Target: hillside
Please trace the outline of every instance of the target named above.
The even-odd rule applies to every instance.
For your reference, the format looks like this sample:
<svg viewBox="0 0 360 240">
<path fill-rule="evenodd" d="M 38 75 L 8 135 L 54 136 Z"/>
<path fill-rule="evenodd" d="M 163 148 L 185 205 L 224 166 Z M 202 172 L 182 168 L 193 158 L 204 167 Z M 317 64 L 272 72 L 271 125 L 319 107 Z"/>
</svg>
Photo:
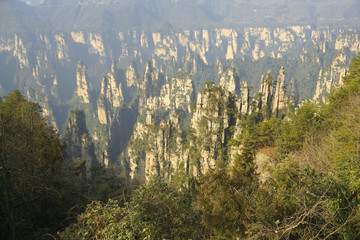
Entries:
<svg viewBox="0 0 360 240">
<path fill-rule="evenodd" d="M 0 0 L 0 129 L 0 239 L 305 239 L 359 239 L 359 123 L 360 15 L 360 2 L 356 0 L 221 0 Z"/>
<path fill-rule="evenodd" d="M 122 201 L 111 200 L 107 203 L 95 202 L 89 205 L 85 213 L 79 215 L 77 221 L 60 234 L 65 239 L 70 239 L 74 236 L 84 236 L 83 231 L 93 237 L 102 238 L 109 236 L 124 238 L 151 238 L 236 239 L 357 239 L 359 235 L 359 149 L 360 113 L 358 109 L 360 98 L 360 55 L 354 61 L 342 86 L 333 89 L 325 104 L 320 105 L 308 102 L 282 120 L 275 118 L 263 118 L 262 114 L 254 112 L 243 119 L 237 141 L 229 145 L 221 145 L 219 152 L 225 152 L 228 147 L 240 146 L 240 151 L 230 165 L 218 164 L 204 173 L 179 182 L 176 177 L 168 185 L 162 181 L 168 177 L 161 174 L 136 190 L 129 201 L 123 205 Z M 220 95 L 215 94 L 214 104 L 219 107 L 222 102 Z M 103 226 L 100 230 L 92 223 L 94 219 Z M 170 122 L 162 127 L 176 127 L 176 123 Z M 206 137 L 212 138 L 208 128 Z M 220 154 L 215 160 L 223 160 Z M 212 86 L 212 91 L 220 91 Z M 198 138 L 193 141 L 199 143 Z M 222 121 L 228 118 L 221 117 Z"/>
<path fill-rule="evenodd" d="M 20 1 L 1 1 L 2 9 L 8 9 L 2 16 L 5 20 L 0 24 L 5 30 L 0 32 L 0 92 L 4 94 L 17 88 L 30 100 L 39 102 L 48 121 L 65 136 L 67 131 L 74 133 L 81 132 L 87 136 L 82 147 L 79 136 L 69 136 L 74 142 L 67 143 L 78 147 L 70 151 L 73 160 L 81 156 L 80 149 L 86 149 L 93 144 L 94 148 L 91 159 L 107 168 L 117 167 L 122 176 L 131 181 L 145 182 L 152 175 L 163 175 L 172 180 L 180 168 L 188 175 L 203 173 L 217 164 L 216 159 L 220 156 L 225 162 L 234 160 L 230 156 L 237 148 L 221 152 L 215 145 L 228 145 L 241 132 L 233 130 L 239 125 L 239 115 L 248 115 L 254 112 L 282 118 L 286 108 L 293 108 L 308 98 L 320 103 L 334 85 L 340 84 L 351 60 L 360 50 L 359 27 L 343 26 L 343 20 L 337 20 L 323 25 L 310 23 L 338 5 L 338 1 L 311 1 L 304 2 L 280 1 L 270 4 L 263 1 L 224 1 L 221 5 L 214 1 L 75 1 L 51 0 L 34 8 Z M 308 8 L 309 22 L 305 23 L 287 15 L 296 16 L 294 8 L 301 14 L 300 7 Z M 260 16 L 270 16 L 272 25 L 261 24 L 253 18 L 260 7 L 265 11 Z M 201 134 L 208 118 L 221 119 L 207 124 L 213 138 Z M 212 109 L 212 94 L 224 102 Z M 71 129 L 75 122 L 86 124 L 81 130 Z M 193 142 L 188 135 L 202 138 L 200 142 Z M 349 1 L 347 6 L 356 9 L 356 2 Z M 254 19 L 243 25 L 241 18 Z M 209 82 L 213 82 L 217 91 L 212 92 Z M 33 32 L 22 31 L 28 29 L 27 23 L 31 24 Z M 152 139 L 157 144 L 149 144 L 143 139 Z M 44 27 L 32 21 L 47 22 Z M 164 28 L 156 29 L 156 24 L 164 24 Z M 345 7 L 338 10 L 340 14 L 344 14 Z M 75 116 L 85 116 L 78 121 Z M 82 112 L 74 116 L 70 112 Z M 291 106 L 286 106 L 288 100 Z"/>
<path fill-rule="evenodd" d="M 146 161 L 143 154 L 124 160 L 128 152 L 130 138 L 136 138 L 135 126 L 140 126 L 147 115 L 160 118 L 166 122 L 171 111 L 181 114 L 186 124 L 180 128 L 184 134 L 190 125 L 190 120 L 197 115 L 194 101 L 203 90 L 207 81 L 212 81 L 218 86 L 223 80 L 222 87 L 228 90 L 235 89 L 234 95 L 243 102 L 251 103 L 258 98 L 257 93 L 261 92 L 262 74 L 265 78 L 269 69 L 272 77 L 276 80 L 281 65 L 284 69 L 284 87 L 295 103 L 310 98 L 320 102 L 334 84 L 338 84 L 347 71 L 347 67 L 351 59 L 359 50 L 359 30 L 344 27 L 340 28 L 301 26 L 290 26 L 282 28 L 257 28 L 185 30 L 175 33 L 133 31 L 112 33 L 80 32 L 16 34 L 5 35 L 0 38 L 0 67 L 2 75 L 0 82 L 0 89 L 3 94 L 13 89 L 20 89 L 28 99 L 39 102 L 50 122 L 62 132 L 66 123 L 69 111 L 75 109 L 84 111 L 89 134 L 94 143 L 97 162 L 109 166 L 123 159 L 128 174 L 130 165 L 138 156 L 140 162 Z M 236 110 L 246 115 L 249 110 Z"/>
<path fill-rule="evenodd" d="M 205 28 L 257 26 L 268 27 L 294 25 L 351 25 L 356 26 L 359 21 L 359 2 L 355 0 L 338 1 L 334 0 L 312 1 L 291 1 L 279 0 L 270 2 L 262 0 L 253 1 L 241 0 L 228 0 L 219 2 L 214 0 L 200 0 L 196 1 L 184 0 L 177 1 L 165 0 L 156 0 L 116 1 L 104 0 L 94 1 L 48 0 L 38 6 L 39 14 L 47 17 L 46 22 L 52 23 L 52 29 L 59 31 L 107 31 L 111 30 L 124 31 L 133 29 L 151 31 L 176 30 Z"/>
<path fill-rule="evenodd" d="M 283 90 L 284 68 L 280 68 L 275 87 L 270 72 L 262 78 L 260 92 L 257 99 L 249 99 L 243 93 L 240 99 L 233 93 L 244 92 L 244 86 L 237 86 L 233 68 L 221 77 L 219 86 L 208 80 L 204 90 L 198 94 L 194 115 L 186 134 L 180 132 L 186 124 L 187 99 L 181 97 L 183 92 L 191 90 L 189 75 L 183 71 L 176 73 L 171 83 L 161 90 L 160 98 L 171 99 L 167 102 L 156 99 L 157 89 L 142 88 L 138 96 L 148 96 L 170 108 L 178 106 L 183 112 L 171 111 L 166 119 L 166 111 L 156 111 L 156 115 L 151 115 L 151 108 L 145 109 L 146 117 L 140 118 L 135 137 L 131 140 L 132 152 L 141 151 L 146 155 L 146 161 L 141 164 L 141 155 L 129 153 L 129 157 L 138 157 L 130 164 L 140 164 L 132 169 L 132 191 L 128 191 L 129 182 L 119 177 L 115 167 L 108 168 L 118 175 L 105 174 L 104 169 L 94 166 L 89 173 L 86 168 L 92 164 L 94 147 L 85 125 L 85 114 L 81 111 L 72 111 L 69 118 L 65 138 L 76 160 L 66 168 L 64 146 L 55 130 L 45 122 L 38 104 L 28 102 L 17 90 L 5 96 L 0 101 L 1 132 L 0 181 L 2 188 L 0 211 L 1 215 L 1 237 L 5 239 L 20 239 L 57 238 L 56 232 L 61 239 L 114 238 L 127 239 L 148 238 L 235 239 L 305 239 L 316 238 L 339 239 L 357 239 L 359 235 L 359 146 L 360 54 L 353 62 L 341 85 L 333 88 L 325 103 L 319 104 L 308 101 L 295 110 Z M 162 78 L 148 62 L 147 73 L 139 84 L 154 84 Z M 103 94 L 116 94 L 110 87 Z M 122 107 L 119 113 L 128 113 L 129 109 Z M 88 203 L 84 211 L 73 206 L 83 206 Z M 80 81 L 83 67 L 79 62 Z M 111 81 L 112 74 L 102 81 Z M 139 170 L 145 170 L 145 175 L 141 175 Z M 171 166 L 178 166 L 173 173 Z M 187 154 L 189 158 L 177 158 Z M 141 181 L 147 181 L 140 186 Z"/>
</svg>

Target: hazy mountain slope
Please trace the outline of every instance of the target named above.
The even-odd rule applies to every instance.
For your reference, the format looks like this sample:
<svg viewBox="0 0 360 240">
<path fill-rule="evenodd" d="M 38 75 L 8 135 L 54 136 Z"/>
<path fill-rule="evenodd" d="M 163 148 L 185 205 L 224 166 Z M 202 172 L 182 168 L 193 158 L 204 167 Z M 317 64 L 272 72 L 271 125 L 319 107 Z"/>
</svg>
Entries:
<svg viewBox="0 0 360 240">
<path fill-rule="evenodd" d="M 161 145 L 173 147 L 182 137 L 195 114 L 196 105 L 193 101 L 209 81 L 218 84 L 221 79 L 235 79 L 235 82 L 221 84 L 227 88 L 242 89 L 243 96 L 237 96 L 242 102 L 241 108 L 235 111 L 244 115 L 256 108 L 259 90 L 262 84 L 262 76 L 270 69 L 275 79 L 280 66 L 284 66 L 284 78 L 280 88 L 286 87 L 300 101 L 306 98 L 322 99 L 331 86 L 337 83 L 345 73 L 350 60 L 360 50 L 359 29 L 355 27 L 334 26 L 355 17 L 350 15 L 344 20 L 334 19 L 348 11 L 357 12 L 357 3 L 351 0 L 343 1 L 308 1 L 302 2 L 278 0 L 270 3 L 263 1 L 208 0 L 198 1 L 183 0 L 179 1 L 159 0 L 90 1 L 48 0 L 37 8 L 18 1 L 1 1 L 5 21 L 0 23 L 3 30 L 0 34 L 0 92 L 5 93 L 13 89 L 20 89 L 27 98 L 40 103 L 49 121 L 62 131 L 70 109 L 84 110 L 89 134 L 94 143 L 97 160 L 107 166 L 120 160 L 136 174 L 136 166 L 149 172 L 172 176 L 164 165 L 160 165 L 161 172 L 151 169 L 170 160 L 176 166 L 179 159 L 189 156 L 199 159 L 196 151 L 183 152 L 184 156 L 177 156 L 179 149 L 166 151 Z M 224 139 L 217 139 L 223 144 L 227 143 L 228 132 L 234 127 L 233 117 L 224 113 L 232 124 L 224 128 L 212 127 L 214 139 L 219 133 Z M 150 151 L 139 152 L 139 138 L 153 135 L 158 143 Z M 219 153 L 217 148 L 207 151 L 200 151 L 200 156 L 213 166 L 218 153 L 226 159 L 227 153 Z M 26 17 L 35 21 L 39 22 L 33 28 L 26 26 Z M 209 138 L 203 137 L 204 142 L 196 145 L 198 149 L 208 145 Z M 150 165 L 144 165 L 144 152 L 148 155 Z M 205 166 L 192 169 L 193 172 L 205 171 Z M 158 139 L 159 132 L 164 132 L 165 139 Z M 198 129 L 205 126 L 199 122 L 194 125 Z M 130 149 L 128 141 L 134 136 L 134 141 Z M 209 116 L 215 119 L 219 117 L 209 111 Z M 225 72 L 232 72 L 231 76 L 223 77 Z M 139 172 L 140 179 L 144 179 L 145 173 Z M 161 123 L 166 126 L 172 123 L 173 128 L 165 128 Z M 233 99 L 227 99 L 228 104 L 234 104 Z M 132 131 L 134 127 L 145 134 Z M 213 124 L 229 125 L 220 121 Z M 330 12 L 333 19 L 325 18 Z M 206 94 L 199 98 L 206 100 Z M 144 121 L 152 124 L 143 125 Z M 328 25 L 320 25 L 328 21 Z M 279 102 L 285 101 L 283 96 Z M 219 109 L 225 108 L 220 104 Z"/>
<path fill-rule="evenodd" d="M 139 29 L 153 31 L 163 30 L 169 25 L 176 29 L 188 28 L 211 27 L 258 26 L 277 26 L 305 24 L 324 24 L 341 25 L 346 24 L 355 25 L 359 23 L 360 3 L 356 0 L 334 1 L 287 1 L 283 0 L 275 1 L 265 1 L 227 0 L 223 1 L 209 0 L 200 0 L 196 1 L 186 0 L 175 1 L 165 0 L 126 0 L 122 1 L 102 0 L 94 1 L 84 0 L 80 1 L 62 0 L 47 0 L 37 8 L 41 10 L 38 17 L 45 16 L 55 29 L 60 31 L 81 30 L 103 31 L 114 29 L 120 30 Z"/>
<path fill-rule="evenodd" d="M 46 31 L 50 29 L 47 20 L 43 18 L 42 14 L 35 8 L 31 7 L 19 0 L 0 0 L 0 34 L 5 34 L 3 33 L 11 34 L 30 31 L 34 32 L 39 31 Z"/>
</svg>

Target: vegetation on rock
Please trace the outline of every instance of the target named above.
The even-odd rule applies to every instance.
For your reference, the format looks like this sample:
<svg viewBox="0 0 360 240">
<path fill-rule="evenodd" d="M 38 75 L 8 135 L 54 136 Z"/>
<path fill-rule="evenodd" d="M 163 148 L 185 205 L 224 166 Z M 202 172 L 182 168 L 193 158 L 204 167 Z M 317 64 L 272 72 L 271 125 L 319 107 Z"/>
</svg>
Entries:
<svg viewBox="0 0 360 240">
<path fill-rule="evenodd" d="M 144 184 L 130 194 L 118 177 L 107 175 L 102 168 L 93 168 L 90 179 L 82 180 L 65 176 L 63 165 L 65 148 L 57 133 L 47 124 L 38 105 L 27 101 L 18 91 L 8 94 L 0 103 L 0 164 L 0 185 L 1 189 L 0 224 L 2 239 L 29 239 L 46 238 L 60 229 L 58 236 L 62 239 L 277 239 L 358 239 L 360 230 L 360 169 L 359 165 L 360 149 L 359 141 L 360 131 L 360 54 L 354 61 L 342 85 L 334 88 L 324 104 L 305 102 L 296 110 L 288 112 L 285 118 L 272 118 L 260 111 L 254 111 L 247 114 L 235 114 L 235 104 L 229 104 L 224 90 L 211 83 L 205 90 L 212 94 L 208 99 L 212 108 L 206 109 L 208 114 L 217 113 L 220 119 L 224 112 L 231 112 L 229 133 L 233 137 L 221 142 L 216 151 L 223 154 L 213 155 L 216 161 L 225 156 L 231 156 L 233 160 L 220 161 L 205 172 L 188 171 L 193 175 L 183 176 L 179 170 L 174 174 L 153 176 Z M 161 141 L 167 144 L 167 151 L 188 151 L 189 161 L 179 165 L 179 169 L 190 168 L 189 163 L 201 164 L 204 153 L 199 150 L 209 138 L 197 139 L 196 130 L 191 128 L 185 134 L 180 126 L 178 113 L 171 112 L 167 123 L 141 123 L 153 129 L 154 138 L 162 136 Z M 65 216 L 72 207 L 78 204 L 82 205 L 94 199 L 71 223 Z M 202 134 L 209 130 L 208 118 L 199 122 Z M 147 145 L 133 138 L 134 144 L 147 154 Z M 221 140 L 223 132 L 219 131 L 211 138 Z M 260 164 L 259 153 L 266 156 Z M 184 148 L 175 148 L 178 143 L 184 144 Z M 170 162 L 158 162 L 163 167 Z M 218 119 L 212 118 L 213 124 Z M 214 147 L 208 145 L 209 151 Z"/>
<path fill-rule="evenodd" d="M 345 79 L 344 85 L 333 89 L 326 103 L 319 105 L 309 102 L 304 104 L 292 114 L 283 119 L 267 118 L 256 112 L 244 118 L 243 129 L 237 140 L 231 145 L 242 145 L 242 151 L 235 159 L 232 165 L 218 167 L 187 182 L 186 187 L 171 188 L 161 181 L 151 181 L 140 188 L 127 203 L 116 203 L 114 207 L 121 209 L 115 214 L 120 214 L 116 224 L 108 222 L 103 229 L 113 226 L 119 228 L 113 238 L 122 239 L 155 238 L 178 239 L 233 239 L 237 238 L 250 239 L 359 239 L 360 203 L 359 188 L 360 168 L 358 167 L 359 155 L 360 112 L 357 107 L 360 102 L 359 83 L 360 56 L 353 60 L 352 67 Z M 257 154 L 263 149 L 272 149 L 267 161 L 260 174 L 257 170 Z M 101 208 L 91 204 L 86 214 L 89 223 L 96 218 L 97 211 L 105 211 L 108 206 Z M 79 234 L 82 230 L 80 218 L 77 223 L 66 230 L 63 234 Z M 112 214 L 105 214 L 111 219 Z"/>
</svg>

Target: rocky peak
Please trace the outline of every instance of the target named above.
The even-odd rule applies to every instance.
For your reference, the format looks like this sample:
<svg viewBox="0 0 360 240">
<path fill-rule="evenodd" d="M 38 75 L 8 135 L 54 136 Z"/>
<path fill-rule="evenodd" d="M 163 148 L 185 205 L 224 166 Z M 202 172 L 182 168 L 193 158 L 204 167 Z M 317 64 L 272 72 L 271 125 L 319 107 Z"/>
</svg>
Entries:
<svg viewBox="0 0 360 240">
<path fill-rule="evenodd" d="M 122 90 L 120 85 L 118 86 L 115 78 L 114 73 L 108 73 L 108 75 L 102 78 L 101 81 L 101 91 L 98 100 L 98 116 L 100 123 L 105 124 L 109 123 L 111 121 L 113 113 L 115 109 L 116 108 L 120 107 L 124 99 L 123 98 Z"/>
<path fill-rule="evenodd" d="M 76 86 L 75 95 L 79 97 L 83 103 L 90 103 L 89 94 L 90 89 L 87 78 L 86 71 L 86 67 L 80 60 L 77 64 L 76 71 Z"/>
<path fill-rule="evenodd" d="M 169 116 L 169 121 L 178 128 L 180 127 L 180 117 L 174 109 L 173 112 L 172 110 Z"/>
<path fill-rule="evenodd" d="M 104 57 L 106 56 L 105 49 L 103 41 L 101 34 L 91 33 L 90 32 L 88 39 L 91 46 L 92 47 L 91 50 L 92 53 L 96 53 L 102 57 Z"/>
<path fill-rule="evenodd" d="M 155 68 L 153 66 L 151 61 L 146 62 L 146 67 L 144 75 L 142 80 L 140 84 L 139 83 L 139 88 L 145 93 L 144 97 L 147 98 L 151 96 L 155 96 L 159 94 L 162 85 L 164 80 L 164 76 Z"/>
<path fill-rule="evenodd" d="M 151 61 L 149 61 L 146 63 L 145 74 L 145 79 L 144 79 L 147 83 L 148 81 L 150 82 L 155 81 L 159 79 L 159 74 L 160 74 L 158 70 L 157 69 L 153 67 L 153 65 Z"/>
<path fill-rule="evenodd" d="M 204 90 L 197 95 L 196 108 L 191 121 L 191 129 L 194 129 L 193 137 L 198 140 L 191 143 L 198 150 L 199 161 L 200 159 L 198 166 L 194 166 L 198 170 L 193 170 L 193 174 L 199 173 L 204 174 L 210 169 L 214 169 L 218 161 L 227 161 L 227 153 L 220 151 L 221 147 L 226 145 L 230 135 L 229 128 L 236 122 L 233 114 L 237 112 L 236 105 L 238 97 L 235 95 L 227 93 L 222 87 L 216 86 L 213 84 L 207 84 Z"/>
<path fill-rule="evenodd" d="M 192 120 L 192 125 L 194 129 L 200 131 L 200 127 L 202 119 L 206 119 L 208 121 L 207 126 L 207 130 L 217 130 L 219 126 L 215 122 L 220 119 L 225 110 L 225 102 L 228 101 L 228 97 L 222 88 L 214 85 L 207 85 L 203 91 L 198 93 L 196 104 L 196 108 Z"/>
<path fill-rule="evenodd" d="M 314 100 L 318 102 L 324 100 L 326 95 L 330 92 L 332 86 L 339 83 L 341 84 L 342 82 L 342 78 L 345 76 L 347 68 L 345 67 L 346 65 L 347 58 L 345 54 L 341 53 L 340 54 L 336 56 L 333 60 L 331 65 L 330 68 L 326 69 L 320 69 L 313 99 Z"/>
<path fill-rule="evenodd" d="M 133 62 L 131 62 L 127 67 L 124 74 L 124 82 L 123 80 L 124 85 L 122 86 L 123 94 L 124 99 L 126 103 L 130 103 L 133 98 L 138 87 L 138 76 L 136 64 Z"/>
<path fill-rule="evenodd" d="M 284 68 L 283 65 L 280 69 L 279 74 L 277 80 L 276 87 L 273 104 L 272 111 L 274 117 L 281 118 L 283 117 L 283 111 L 285 107 L 285 88 L 284 84 L 285 76 Z"/>
<path fill-rule="evenodd" d="M 244 81 L 242 81 L 241 84 L 241 104 L 240 109 L 242 114 L 246 114 L 249 113 L 250 105 L 249 100 L 250 102 L 250 90 L 248 84 Z"/>
<path fill-rule="evenodd" d="M 58 59 L 63 61 L 64 60 L 69 60 L 68 47 L 68 46 L 64 37 L 64 34 L 56 34 L 55 33 L 54 38 L 56 42 L 57 53 L 57 57 Z"/>
<path fill-rule="evenodd" d="M 152 61 L 147 61 L 145 66 L 145 70 L 144 79 L 145 81 L 151 79 L 157 79 L 157 77 L 159 73 L 157 69 L 153 66 Z"/>
<path fill-rule="evenodd" d="M 220 86 L 229 92 L 238 95 L 240 94 L 240 81 L 238 76 L 235 71 L 235 68 L 231 67 L 226 71 L 222 75 L 220 79 Z"/>
<path fill-rule="evenodd" d="M 67 160 L 70 165 L 75 171 L 77 175 L 84 179 L 89 178 L 91 174 L 91 168 L 96 162 L 95 154 L 94 149 L 94 145 L 89 135 L 86 125 L 85 115 L 84 111 L 76 110 L 70 111 L 66 126 L 63 133 L 65 142 L 67 147 Z"/>
<path fill-rule="evenodd" d="M 27 67 L 29 66 L 29 63 L 27 50 L 24 45 L 22 40 L 19 36 L 15 34 L 14 37 L 14 43 L 13 52 L 13 56 L 17 57 L 17 58 L 19 62 L 20 68 Z"/>
<path fill-rule="evenodd" d="M 129 166 L 129 177 L 133 183 L 144 183 L 154 177 L 160 177 L 165 180 L 169 180 L 173 177 L 171 173 L 178 168 L 181 160 L 182 148 L 182 130 L 180 124 L 180 115 L 175 110 L 171 111 L 167 116 L 160 121 L 156 119 L 156 114 L 149 110 L 147 110 L 144 123 L 141 121 L 136 124 L 134 131 L 133 137 L 127 149 L 126 156 L 128 158 Z"/>
<path fill-rule="evenodd" d="M 170 83 L 162 85 L 159 96 L 151 96 L 146 99 L 146 104 L 143 106 L 154 111 L 160 108 L 163 108 L 167 110 L 171 110 L 180 109 L 184 111 L 189 113 L 191 111 L 190 107 L 194 92 L 193 82 L 189 73 L 181 69 L 179 69 L 174 75 Z M 156 88 L 152 91 L 155 93 Z"/>
<path fill-rule="evenodd" d="M 258 105 L 259 111 L 261 111 L 265 106 L 269 108 L 271 107 L 271 104 L 273 92 L 273 79 L 271 75 L 271 71 L 269 69 L 268 71 L 265 78 L 263 74 L 261 77 L 261 81 L 259 94 L 260 94 L 259 104 Z"/>
<path fill-rule="evenodd" d="M 246 83 L 240 84 L 233 69 L 228 69 L 225 73 L 221 61 L 241 58 L 246 65 L 253 59 L 268 58 L 283 58 L 282 62 L 296 63 L 313 62 L 318 64 L 319 82 L 316 95 L 322 96 L 341 76 L 344 69 L 352 56 L 348 53 L 359 52 L 359 33 L 345 29 L 342 33 L 335 29 L 321 30 L 313 32 L 313 26 L 303 27 L 294 26 L 282 28 L 247 28 L 234 30 L 228 29 L 213 29 L 198 31 L 186 30 L 173 34 L 163 33 L 147 33 L 132 31 L 114 34 L 82 32 L 74 33 L 59 33 L 56 37 L 45 34 L 40 35 L 40 42 L 34 42 L 26 36 L 1 36 L 0 41 L 0 51 L 3 61 L 16 62 L 20 69 L 15 85 L 21 86 L 23 82 L 19 77 L 26 76 L 28 71 L 34 69 L 33 81 L 41 94 L 38 99 L 44 99 L 44 113 L 51 117 L 57 110 L 54 95 L 59 87 L 59 94 L 65 84 L 77 86 L 74 94 L 77 98 L 70 106 L 83 106 L 89 119 L 96 119 L 96 113 L 101 124 L 92 123 L 93 138 L 96 142 L 98 160 L 103 156 L 104 162 L 114 162 L 117 158 L 115 149 L 120 149 L 118 142 L 125 135 L 118 130 L 132 128 L 121 124 L 128 123 L 128 112 L 119 112 L 117 108 L 123 104 L 123 97 L 127 104 L 131 102 L 133 96 L 140 96 L 139 105 L 135 100 L 133 106 L 140 111 L 141 117 L 147 116 L 144 125 L 160 125 L 156 121 L 156 112 L 166 112 L 166 115 L 173 110 L 178 110 L 189 117 L 190 105 L 194 91 L 191 78 L 184 70 L 172 75 L 180 66 L 188 72 L 197 72 L 199 77 L 203 71 L 215 67 L 221 78 L 220 85 L 229 92 L 241 94 L 236 103 L 237 111 L 246 114 L 253 110 L 254 101 L 250 103 L 250 91 Z M 257 111 L 267 105 L 270 111 L 274 110 L 274 116 L 282 116 L 285 95 L 282 82 L 270 86 L 268 79 L 268 73 L 262 77 L 259 92 L 261 96 Z M 95 72 L 109 63 L 114 55 L 121 62 L 117 64 L 122 66 L 132 60 L 140 67 L 147 60 L 152 59 L 146 65 L 145 75 L 139 78 L 135 63 L 129 64 L 124 73 L 117 69 L 115 62 L 111 65 L 111 72 L 101 80 L 101 93 L 97 103 L 99 108 L 92 110 L 93 105 L 77 104 L 79 99 L 84 103 L 92 102 L 89 79 L 99 79 Z M 200 122 L 203 116 L 215 119 L 218 115 L 228 120 L 228 115 L 218 109 L 216 104 L 208 104 L 212 96 L 205 91 L 198 95 L 198 99 L 193 118 Z M 94 64 L 86 66 L 78 62 L 75 78 L 61 72 L 78 59 L 76 54 L 80 52 Z M 332 50 L 336 59 L 321 52 L 312 58 L 312 52 L 318 45 L 325 51 Z M 176 120 L 170 115 L 162 124 L 175 124 Z M 10 85 L 4 79 L 2 91 L 7 91 Z M 217 129 L 218 123 L 212 120 L 209 129 Z M 65 98 L 60 94 L 58 100 L 66 102 L 73 92 Z M 303 48 L 301 59 L 296 58 L 298 50 Z M 204 150 L 201 155 L 205 159 L 212 159 L 205 156 L 210 152 Z M 207 111 L 205 106 L 214 106 L 214 112 Z M 330 70 L 324 63 L 333 61 Z M 226 127 L 229 121 L 225 120 L 222 126 Z M 53 81 L 51 92 L 47 89 Z M 116 120 L 120 116 L 127 116 L 120 120 Z M 212 142 L 212 135 L 206 140 Z M 148 109 L 150 114 L 143 115 Z M 220 143 L 225 142 L 221 136 Z M 222 101 L 222 97 L 215 99 Z M 295 75 L 289 72 L 288 76 Z M 116 134 L 122 137 L 117 138 Z"/>
<path fill-rule="evenodd" d="M 171 85 L 170 90 L 167 94 L 169 95 L 169 98 L 172 103 L 170 104 L 176 109 L 182 109 L 188 112 L 190 112 L 191 111 L 190 106 L 191 103 L 194 90 L 193 87 L 193 82 L 191 78 L 191 75 L 185 71 L 181 69 L 179 71 L 174 74 L 174 76 L 171 81 Z"/>
<path fill-rule="evenodd" d="M 58 82 L 56 74 L 54 77 L 53 75 L 53 80 L 54 78 L 52 85 L 50 89 L 51 95 L 56 99 L 58 99 L 59 96 L 58 91 L 59 90 L 58 87 Z"/>
<path fill-rule="evenodd" d="M 81 136 L 88 133 L 86 126 L 86 120 L 84 111 L 79 111 L 73 110 L 71 111 L 70 111 L 66 126 L 65 131 L 71 132 L 71 135 L 76 136 Z"/>
<path fill-rule="evenodd" d="M 127 87 L 131 87 L 136 86 L 136 82 L 138 78 L 137 72 L 137 68 L 135 63 L 133 62 L 131 62 L 128 66 L 125 72 L 125 76 Z"/>
<path fill-rule="evenodd" d="M 118 70 L 116 64 L 117 66 L 116 60 L 113 60 L 111 66 L 111 72 L 114 76 L 117 71 Z"/>
<path fill-rule="evenodd" d="M 218 74 L 221 76 L 223 73 L 223 65 L 219 58 L 217 57 L 216 65 L 217 67 Z"/>
</svg>

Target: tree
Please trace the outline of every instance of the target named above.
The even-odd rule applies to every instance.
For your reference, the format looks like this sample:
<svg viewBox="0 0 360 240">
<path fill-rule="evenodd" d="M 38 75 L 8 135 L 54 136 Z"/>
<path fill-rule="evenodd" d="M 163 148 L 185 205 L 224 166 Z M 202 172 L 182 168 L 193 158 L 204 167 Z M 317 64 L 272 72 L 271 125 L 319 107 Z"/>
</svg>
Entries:
<svg viewBox="0 0 360 240">
<path fill-rule="evenodd" d="M 198 219 L 198 215 L 192 208 L 192 197 L 187 193 L 186 188 L 182 191 L 171 188 L 165 183 L 157 179 L 155 179 L 136 190 L 134 196 L 128 206 L 128 212 L 130 213 L 131 227 L 136 234 L 141 239 L 200 239 L 200 228 Z"/>
<path fill-rule="evenodd" d="M 247 236 L 247 230 L 248 226 L 252 221 L 254 206 L 252 196 L 257 188 L 257 179 L 254 166 L 252 152 L 245 151 L 243 154 L 236 156 L 234 165 L 226 169 L 219 168 L 204 175 L 202 179 L 202 183 L 198 189 L 198 198 L 196 204 L 201 213 L 201 222 L 210 234 L 220 239 L 230 239 L 243 238 Z"/>
<path fill-rule="evenodd" d="M 107 204 L 96 202 L 89 204 L 85 212 L 78 216 L 77 221 L 60 234 L 62 239 L 201 239 L 201 229 L 199 224 L 198 215 L 193 210 L 191 206 L 192 202 L 191 196 L 187 190 L 179 191 L 171 188 L 165 183 L 155 179 L 135 190 L 133 197 L 130 201 L 121 205 L 120 202 L 110 199 Z"/>
<path fill-rule="evenodd" d="M 59 224 L 60 217 L 57 211 L 61 205 L 58 201 L 61 201 L 60 192 L 60 188 L 62 180 L 62 164 L 64 157 L 64 147 L 57 134 L 41 115 L 41 109 L 39 105 L 28 101 L 21 95 L 20 91 L 16 90 L 2 98 L 4 99 L 0 104 L 0 187 L 1 191 L 0 200 L 0 239 L 28 239 L 37 238 L 35 232 L 40 233 L 45 228 L 49 228 Z"/>
<path fill-rule="evenodd" d="M 81 240 L 90 239 L 133 239 L 124 230 L 126 227 L 128 219 L 124 217 L 126 217 L 126 213 L 124 208 L 121 208 L 118 201 L 110 199 L 106 204 L 99 201 L 94 201 L 87 205 L 85 212 L 77 216 L 77 222 L 72 224 L 62 232 L 60 234 L 61 239 L 67 240 L 68 239 L 77 239 Z"/>
</svg>

